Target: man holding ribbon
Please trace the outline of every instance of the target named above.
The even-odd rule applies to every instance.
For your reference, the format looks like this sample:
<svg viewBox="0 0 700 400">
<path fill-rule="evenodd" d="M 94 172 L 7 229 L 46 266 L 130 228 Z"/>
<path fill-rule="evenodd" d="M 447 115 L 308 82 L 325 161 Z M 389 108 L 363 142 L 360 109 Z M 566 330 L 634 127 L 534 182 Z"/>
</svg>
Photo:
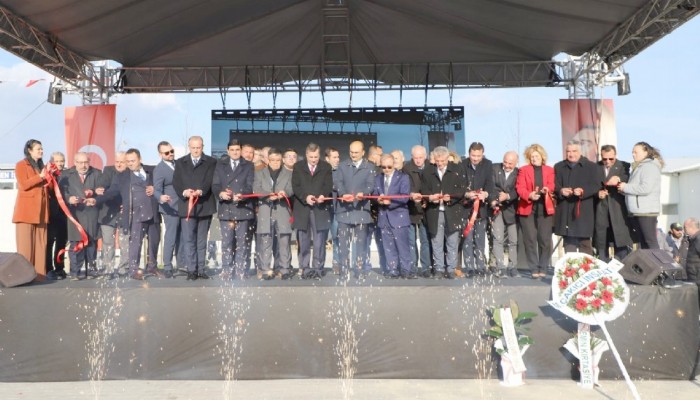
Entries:
<svg viewBox="0 0 700 400">
<path fill-rule="evenodd" d="M 173 179 L 173 186 L 180 200 L 178 209 L 181 220 L 181 240 L 184 240 L 185 260 L 188 272 L 187 280 L 208 279 L 209 277 L 205 272 L 207 236 L 213 214 L 216 212 L 216 201 L 211 189 L 217 161 L 211 157 L 203 154 L 203 140 L 201 136 L 192 136 L 188 141 L 189 154 L 178 159 L 175 164 Z"/>
<path fill-rule="evenodd" d="M 294 196 L 293 215 L 294 219 L 292 227 L 298 231 L 299 257 L 299 267 L 302 279 L 321 279 L 325 260 L 325 243 L 330 225 L 330 211 L 333 187 L 332 168 L 327 162 L 320 160 L 320 147 L 314 143 L 308 143 L 305 153 L 306 159 L 300 161 L 295 165 L 292 175 L 292 185 Z M 313 241 L 313 263 L 311 257 L 311 249 Z"/>
<path fill-rule="evenodd" d="M 486 274 L 486 257 L 485 253 L 486 241 L 486 232 L 488 217 L 488 201 L 495 199 L 490 197 L 494 193 L 493 170 L 492 162 L 484 157 L 484 145 L 478 142 L 473 142 L 469 148 L 469 156 L 462 163 L 467 181 L 467 189 L 465 195 L 466 200 L 465 205 L 467 219 L 467 230 L 465 230 L 463 248 L 463 267 L 466 271 L 467 277 Z"/>
<path fill-rule="evenodd" d="M 218 161 L 215 169 L 212 186 L 212 191 L 218 198 L 218 218 L 220 222 L 223 279 L 241 279 L 245 277 L 248 249 L 252 236 L 248 234 L 249 229 L 255 229 L 251 223 L 255 217 L 255 199 L 247 196 L 253 193 L 254 165 L 241 157 L 241 145 L 237 139 L 231 139 L 228 144 L 227 149 L 228 156 Z"/>
<path fill-rule="evenodd" d="M 90 271 L 96 271 L 96 243 L 99 231 L 98 220 L 98 210 L 96 206 L 95 191 L 99 184 L 101 172 L 90 166 L 88 154 L 80 151 L 74 157 L 74 167 L 64 172 L 65 176 L 60 181 L 63 198 L 67 200 L 71 215 L 78 223 L 68 223 L 69 256 L 71 280 L 76 281 L 82 279 L 79 275 L 81 268 L 85 266 L 85 277 L 89 276 Z"/>
<path fill-rule="evenodd" d="M 494 197 L 490 202 L 491 216 L 491 230 L 493 241 L 493 252 L 496 268 L 494 275 L 498 277 L 517 276 L 517 240 L 516 207 L 518 203 L 518 196 L 515 185 L 518 174 L 518 154 L 513 151 L 509 151 L 504 154 L 502 163 L 493 164 Z M 505 255 L 506 241 L 508 253 L 508 264 L 505 263 Z"/>
<path fill-rule="evenodd" d="M 364 144 L 360 141 L 353 141 L 349 147 L 349 160 L 341 162 L 336 172 L 336 185 L 338 200 L 337 208 L 335 214 L 338 224 L 339 262 L 341 278 L 352 271 L 356 277 L 369 274 L 369 270 L 365 270 L 365 266 L 371 266 L 366 260 L 369 256 L 367 243 L 369 230 L 369 224 L 373 223 L 370 200 L 363 199 L 363 196 L 371 194 L 374 188 L 375 172 L 375 165 L 364 159 Z M 356 251 L 353 260 L 350 260 L 351 249 L 354 245 Z"/>
<path fill-rule="evenodd" d="M 555 189 L 558 201 L 555 216 L 555 234 L 563 237 L 565 250 L 572 253 L 577 251 L 591 255 L 593 254 L 591 239 L 594 231 L 594 199 L 597 195 L 600 185 L 598 172 L 596 164 L 581 155 L 581 145 L 575 141 L 571 141 L 566 145 L 565 152 L 566 159 L 554 165 L 555 175 Z"/>
<path fill-rule="evenodd" d="M 422 178 L 421 187 L 421 194 L 415 193 L 413 201 L 420 201 L 423 196 L 427 197 L 426 218 L 433 251 L 433 261 L 435 277 L 444 277 L 448 279 L 454 279 L 459 243 L 465 220 L 464 208 L 461 203 L 467 190 L 466 178 L 462 167 L 448 161 L 449 151 L 445 146 L 438 146 L 433 151 L 435 165 L 427 166 Z"/>
</svg>

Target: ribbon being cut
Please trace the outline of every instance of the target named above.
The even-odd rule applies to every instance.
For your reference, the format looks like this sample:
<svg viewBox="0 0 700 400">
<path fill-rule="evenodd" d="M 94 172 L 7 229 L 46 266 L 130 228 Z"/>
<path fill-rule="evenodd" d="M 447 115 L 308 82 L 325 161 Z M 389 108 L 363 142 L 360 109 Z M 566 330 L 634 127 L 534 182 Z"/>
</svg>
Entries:
<svg viewBox="0 0 700 400">
<path fill-rule="evenodd" d="M 49 190 L 53 190 L 54 194 L 61 209 L 66 216 L 76 227 L 80 234 L 81 240 L 76 244 L 74 248 L 68 249 L 68 251 L 78 252 L 84 248 L 88 243 L 88 236 L 81 224 L 73 217 L 62 195 L 57 178 L 61 175 L 61 172 L 53 162 L 48 162 L 44 169 L 46 182 L 45 187 L 49 187 Z M 85 190 L 85 198 L 79 200 L 84 203 L 87 198 L 91 198 L 94 194 L 92 190 Z M 56 261 L 60 263 L 62 255 L 65 253 L 66 249 L 61 249 L 56 256 Z"/>
<path fill-rule="evenodd" d="M 287 204 L 288 208 L 288 211 L 290 215 L 289 222 L 292 223 L 294 222 L 294 218 L 292 214 L 292 205 L 290 200 L 288 196 L 284 192 L 272 193 L 258 193 L 242 194 L 234 195 L 230 189 L 226 189 L 227 193 L 233 198 L 235 196 L 241 199 L 263 198 L 268 197 L 274 197 L 270 200 L 279 200 L 279 198 L 283 198 Z"/>
</svg>

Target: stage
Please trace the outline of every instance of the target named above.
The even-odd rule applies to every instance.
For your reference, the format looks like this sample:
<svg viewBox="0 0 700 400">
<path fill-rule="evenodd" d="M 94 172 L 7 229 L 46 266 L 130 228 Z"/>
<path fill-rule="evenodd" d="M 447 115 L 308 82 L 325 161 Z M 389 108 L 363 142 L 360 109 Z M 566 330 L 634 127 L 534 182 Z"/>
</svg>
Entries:
<svg viewBox="0 0 700 400">
<path fill-rule="evenodd" d="M 319 281 L 265 281 L 249 280 L 230 284 L 217 279 L 186 281 L 182 275 L 178 279 L 61 281 L 0 289 L 0 382 L 146 379 L 157 380 L 280 379 L 349 377 L 371 379 L 432 379 L 497 378 L 497 359 L 483 333 L 489 324 L 484 309 L 516 299 L 522 311 L 533 311 L 538 314 L 529 325 L 535 342 L 524 355 L 528 378 L 571 379 L 576 369 L 569 354 L 561 347 L 576 331 L 577 324 L 545 304 L 550 295 L 549 280 L 537 281 L 526 278 L 495 280 L 491 278 L 444 280 L 388 280 L 374 273 L 364 281 L 351 280 L 344 286 L 332 273 Z M 607 325 L 632 379 L 689 379 L 695 374 L 700 338 L 697 285 L 685 285 L 676 289 L 631 285 L 630 306 L 622 317 Z M 623 378 L 611 352 L 605 352 L 600 364 L 602 380 Z"/>
</svg>

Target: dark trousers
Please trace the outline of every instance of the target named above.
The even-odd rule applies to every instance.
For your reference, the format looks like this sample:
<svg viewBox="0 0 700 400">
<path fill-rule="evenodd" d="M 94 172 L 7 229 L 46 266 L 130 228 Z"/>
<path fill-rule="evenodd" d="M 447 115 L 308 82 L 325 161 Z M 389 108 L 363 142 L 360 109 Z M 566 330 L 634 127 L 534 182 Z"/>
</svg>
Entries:
<svg viewBox="0 0 700 400">
<path fill-rule="evenodd" d="M 249 220 L 220 220 L 220 226 L 222 241 L 221 245 L 222 253 L 222 267 L 224 271 L 232 272 L 240 276 L 244 274 L 250 258 L 249 255 L 250 240 L 252 237 L 249 233 Z"/>
<path fill-rule="evenodd" d="M 339 247 L 338 252 L 340 272 L 345 273 L 351 271 L 356 272 L 360 272 L 365 265 L 369 255 L 367 243 L 369 242 L 368 233 L 368 224 L 349 224 L 338 222 L 338 239 Z M 356 252 L 351 258 L 350 254 L 353 243 L 356 247 Z"/>
<path fill-rule="evenodd" d="M 610 243 L 614 248 L 614 256 L 619 260 L 624 259 L 629 253 L 629 246 L 616 246 L 613 232 L 612 227 L 608 227 L 606 230 L 604 237 L 596 237 L 595 244 L 597 253 L 599 258 L 605 262 L 609 262 L 611 258 L 609 252 Z"/>
<path fill-rule="evenodd" d="M 592 240 L 589 238 L 584 237 L 580 237 L 564 236 L 563 239 L 564 244 L 564 248 L 566 252 L 579 252 L 591 255 L 593 255 Z"/>
<path fill-rule="evenodd" d="M 206 259 L 207 237 L 211 221 L 211 216 L 206 217 L 190 217 L 188 221 L 186 218 L 181 218 L 181 239 L 184 240 L 185 260 L 187 271 L 191 273 L 197 272 L 204 273 Z"/>
<path fill-rule="evenodd" d="M 84 265 L 86 268 L 85 273 L 86 277 L 88 273 L 88 266 L 94 264 L 96 261 L 96 245 L 94 241 L 89 241 L 87 246 L 77 252 L 69 251 L 70 271 L 70 276 L 78 276 L 81 269 Z M 71 241 L 69 245 L 72 250 L 79 242 L 79 241 Z"/>
<path fill-rule="evenodd" d="M 659 249 L 659 244 L 657 238 L 657 216 L 634 216 L 629 220 L 633 223 L 633 227 L 638 233 L 640 244 L 642 249 Z"/>
<path fill-rule="evenodd" d="M 145 237 L 148 236 L 148 253 L 146 263 L 146 270 L 150 272 L 154 271 L 157 267 L 157 256 L 160 238 L 160 224 L 154 222 L 154 220 L 144 221 L 138 221 L 132 220 L 129 237 L 129 247 L 128 251 L 129 261 L 129 273 L 133 274 L 139 269 L 142 244 Z"/>
<path fill-rule="evenodd" d="M 486 233 L 487 219 L 478 218 L 475 222 L 470 232 L 464 240 L 462 249 L 463 253 L 463 263 L 462 268 L 466 270 L 476 270 L 485 271 L 486 267 L 485 247 L 486 245 Z"/>
<path fill-rule="evenodd" d="M 298 230 L 299 264 L 299 269 L 304 273 L 312 269 L 321 274 L 323 268 L 325 259 L 326 239 L 328 234 L 328 230 L 320 230 L 316 229 L 316 223 L 314 215 L 312 211 L 309 216 L 309 223 L 306 230 Z M 312 263 L 311 254 L 312 242 L 313 244 L 313 261 Z"/>
<path fill-rule="evenodd" d="M 552 251 L 553 216 L 539 215 L 531 214 L 527 216 L 518 216 L 518 222 L 520 223 L 522 231 L 522 241 L 524 245 L 528 265 L 532 272 L 546 271 L 550 263 Z"/>
<path fill-rule="evenodd" d="M 382 240 L 384 247 L 386 259 L 386 267 L 389 275 L 394 276 L 402 275 L 407 277 L 412 272 L 412 258 L 409 240 L 409 232 L 413 227 L 411 225 L 402 227 L 392 227 L 388 226 L 381 229 L 382 235 Z"/>
<path fill-rule="evenodd" d="M 60 259 L 56 259 L 60 250 L 65 249 L 67 242 L 67 223 L 65 219 L 60 219 L 50 222 L 47 226 L 47 239 L 46 258 L 47 272 L 52 270 L 63 271 L 65 267 L 64 262 L 65 256 L 61 255 Z"/>
</svg>

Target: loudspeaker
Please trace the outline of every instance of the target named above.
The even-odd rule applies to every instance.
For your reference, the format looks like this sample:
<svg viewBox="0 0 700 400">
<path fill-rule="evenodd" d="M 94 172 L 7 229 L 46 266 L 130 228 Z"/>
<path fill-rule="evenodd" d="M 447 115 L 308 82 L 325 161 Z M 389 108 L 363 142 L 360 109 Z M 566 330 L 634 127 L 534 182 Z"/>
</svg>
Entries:
<svg viewBox="0 0 700 400">
<path fill-rule="evenodd" d="M 17 253 L 0 253 L 0 284 L 4 287 L 13 287 L 28 283 L 35 279 L 37 275 L 33 266 L 27 261 L 25 257 Z"/>
<path fill-rule="evenodd" d="M 653 283 L 662 284 L 667 281 L 682 280 L 686 279 L 686 274 L 684 268 L 679 264 L 675 262 L 670 254 L 664 250 L 656 249 L 640 249 L 631 253 L 622 261 L 624 266 L 620 271 L 621 275 L 626 281 L 643 285 L 649 285 Z"/>
</svg>

